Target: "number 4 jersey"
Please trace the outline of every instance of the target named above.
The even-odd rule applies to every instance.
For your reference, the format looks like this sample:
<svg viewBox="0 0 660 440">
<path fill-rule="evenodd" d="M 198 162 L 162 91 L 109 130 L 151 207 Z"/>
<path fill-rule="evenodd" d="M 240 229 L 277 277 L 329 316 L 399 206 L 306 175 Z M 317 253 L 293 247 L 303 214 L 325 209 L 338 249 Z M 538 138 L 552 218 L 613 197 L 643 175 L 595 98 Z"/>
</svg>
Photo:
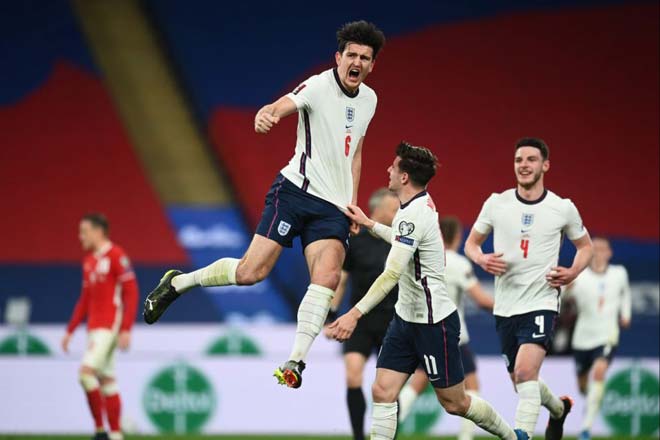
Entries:
<svg viewBox="0 0 660 440">
<path fill-rule="evenodd" d="M 506 317 L 539 310 L 559 310 L 559 290 L 550 286 L 545 278 L 552 268 L 558 264 L 559 251 L 565 234 L 571 240 L 577 240 L 587 233 L 577 209 L 570 199 L 562 199 L 551 191 L 545 190 L 542 196 L 534 201 L 528 201 L 521 198 L 514 188 L 501 193 L 494 193 L 485 202 L 474 226 L 475 230 L 482 234 L 494 233 L 494 253 L 503 253 L 503 258 L 507 265 L 507 271 L 501 276 L 495 277 L 494 315 Z"/>
<path fill-rule="evenodd" d="M 299 114 L 295 155 L 281 172 L 287 179 L 308 193 L 334 204 L 343 211 L 352 200 L 353 191 L 352 161 L 360 140 L 366 133 L 369 124 L 376 110 L 377 100 L 375 92 L 364 83 L 353 94 L 344 88 L 334 68 L 317 75 L 312 76 L 297 87 L 293 92 L 285 95 L 295 103 Z"/>
</svg>

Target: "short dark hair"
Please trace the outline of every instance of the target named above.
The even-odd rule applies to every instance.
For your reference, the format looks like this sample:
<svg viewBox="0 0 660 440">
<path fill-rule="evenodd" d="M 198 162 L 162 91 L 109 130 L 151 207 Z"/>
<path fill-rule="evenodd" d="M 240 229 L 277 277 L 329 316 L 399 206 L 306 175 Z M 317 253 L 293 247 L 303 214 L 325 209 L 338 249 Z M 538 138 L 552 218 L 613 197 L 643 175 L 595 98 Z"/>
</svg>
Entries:
<svg viewBox="0 0 660 440">
<path fill-rule="evenodd" d="M 526 137 L 519 139 L 516 143 L 515 147 L 515 151 L 522 147 L 528 146 L 529 147 L 533 147 L 539 149 L 544 160 L 547 160 L 549 157 L 549 149 L 547 145 L 543 139 L 532 137 Z"/>
<path fill-rule="evenodd" d="M 435 174 L 437 165 L 437 157 L 427 148 L 419 146 L 414 146 L 404 141 L 396 147 L 396 155 L 401 158 L 399 165 L 400 170 L 407 173 L 412 182 L 419 186 L 425 187 Z"/>
<path fill-rule="evenodd" d="M 440 227 L 444 243 L 452 243 L 462 226 L 460 221 L 457 217 L 453 216 L 447 216 L 441 218 L 440 223 Z"/>
<path fill-rule="evenodd" d="M 372 23 L 363 20 L 345 23 L 336 33 L 338 44 L 338 52 L 343 53 L 347 44 L 352 42 L 371 47 L 373 51 L 373 58 L 375 59 L 385 43 L 385 37 L 382 31 Z"/>
<path fill-rule="evenodd" d="M 94 227 L 102 229 L 104 233 L 107 237 L 109 234 L 109 223 L 106 216 L 104 214 L 97 212 L 91 212 L 93 213 L 88 213 L 83 216 L 82 219 L 91 223 Z"/>
</svg>

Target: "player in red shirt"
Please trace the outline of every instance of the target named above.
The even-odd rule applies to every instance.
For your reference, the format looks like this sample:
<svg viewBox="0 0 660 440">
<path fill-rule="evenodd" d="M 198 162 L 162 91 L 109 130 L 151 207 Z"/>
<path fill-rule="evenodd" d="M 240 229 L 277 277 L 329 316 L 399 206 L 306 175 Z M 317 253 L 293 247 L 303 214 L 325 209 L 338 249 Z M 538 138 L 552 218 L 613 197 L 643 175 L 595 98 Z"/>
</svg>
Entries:
<svg viewBox="0 0 660 440">
<path fill-rule="evenodd" d="M 80 382 L 86 394 L 96 429 L 94 440 L 122 440 L 120 424 L 120 398 L 115 378 L 115 368 L 114 353 L 117 347 L 123 350 L 128 349 L 130 342 L 130 332 L 137 311 L 138 291 L 136 279 L 129 260 L 122 248 L 112 243 L 108 236 L 109 225 L 104 215 L 95 213 L 85 215 L 81 220 L 79 227 L 79 237 L 83 250 L 87 252 L 83 260 L 83 278 L 81 295 L 76 305 L 62 341 L 62 349 L 67 352 L 72 335 L 76 327 L 87 317 L 88 344 L 80 370 Z M 110 428 L 110 436 L 106 434 L 103 422 L 104 407 Z"/>
</svg>

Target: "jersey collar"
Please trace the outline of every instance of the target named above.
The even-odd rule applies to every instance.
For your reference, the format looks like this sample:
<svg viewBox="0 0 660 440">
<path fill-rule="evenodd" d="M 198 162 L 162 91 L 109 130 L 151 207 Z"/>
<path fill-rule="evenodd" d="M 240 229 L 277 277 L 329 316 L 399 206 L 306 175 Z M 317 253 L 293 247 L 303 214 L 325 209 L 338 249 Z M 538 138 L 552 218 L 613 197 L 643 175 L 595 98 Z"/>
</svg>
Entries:
<svg viewBox="0 0 660 440">
<path fill-rule="evenodd" d="M 98 258 L 106 254 L 112 247 L 112 242 L 107 242 L 96 251 L 93 253 L 94 257 Z"/>
<path fill-rule="evenodd" d="M 542 194 L 538 199 L 530 201 L 523 198 L 520 195 L 516 188 L 515 193 L 517 200 L 524 204 L 529 205 L 534 205 L 539 203 L 543 201 L 547 195 L 548 191 L 549 190 L 545 189 L 544 190 Z"/>
<path fill-rule="evenodd" d="M 354 98 L 358 96 L 359 92 L 359 88 L 354 92 L 350 92 L 349 90 L 344 87 L 339 77 L 337 70 L 337 68 L 333 68 L 333 73 L 335 80 L 337 84 L 341 90 L 346 96 L 350 98 Z"/>
<path fill-rule="evenodd" d="M 400 205 L 400 209 L 404 209 L 412 203 L 415 199 L 425 196 L 428 193 L 426 192 L 428 191 L 424 190 L 417 194 L 407 202 Z"/>
</svg>

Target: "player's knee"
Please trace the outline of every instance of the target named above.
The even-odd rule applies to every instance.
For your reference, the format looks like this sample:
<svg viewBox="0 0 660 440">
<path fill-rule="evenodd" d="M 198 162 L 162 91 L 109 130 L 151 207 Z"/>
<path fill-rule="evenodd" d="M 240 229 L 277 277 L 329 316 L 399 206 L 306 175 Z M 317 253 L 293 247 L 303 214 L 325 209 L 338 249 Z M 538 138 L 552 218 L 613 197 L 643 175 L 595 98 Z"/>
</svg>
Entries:
<svg viewBox="0 0 660 440">
<path fill-rule="evenodd" d="M 599 364 L 598 366 L 597 364 L 593 371 L 592 378 L 595 381 L 602 381 L 605 379 L 606 367 L 607 366 L 603 365 Z"/>
<path fill-rule="evenodd" d="M 527 366 L 516 366 L 513 373 L 513 379 L 516 384 L 525 382 L 533 380 L 536 380 L 537 373 L 534 369 Z"/>
<path fill-rule="evenodd" d="M 100 386 L 102 394 L 106 396 L 111 396 L 119 393 L 119 389 L 116 380 L 113 378 L 106 377 L 102 377 L 100 382 Z"/>
<path fill-rule="evenodd" d="M 469 401 L 465 395 L 463 399 L 451 399 L 453 400 L 440 399 L 440 402 L 446 412 L 452 415 L 461 416 L 465 415 L 467 413 L 469 406 Z"/>
<path fill-rule="evenodd" d="M 397 395 L 394 390 L 390 390 L 383 386 L 376 381 L 372 386 L 372 398 L 375 403 L 391 403 L 396 401 Z"/>
<path fill-rule="evenodd" d="M 79 372 L 79 381 L 81 385 L 85 391 L 91 391 L 99 388 L 100 384 L 98 377 L 96 375 L 94 370 L 88 367 L 82 367 Z"/>
<path fill-rule="evenodd" d="M 335 271 L 330 271 L 323 273 L 316 273 L 312 275 L 311 279 L 311 283 L 319 285 L 327 288 L 332 290 L 336 290 L 339 284 L 340 280 L 340 271 L 339 270 Z"/>
<path fill-rule="evenodd" d="M 346 380 L 347 382 L 347 387 L 350 388 L 358 388 L 362 386 L 363 381 L 363 377 L 361 372 L 358 373 L 354 372 L 347 372 Z"/>
</svg>

